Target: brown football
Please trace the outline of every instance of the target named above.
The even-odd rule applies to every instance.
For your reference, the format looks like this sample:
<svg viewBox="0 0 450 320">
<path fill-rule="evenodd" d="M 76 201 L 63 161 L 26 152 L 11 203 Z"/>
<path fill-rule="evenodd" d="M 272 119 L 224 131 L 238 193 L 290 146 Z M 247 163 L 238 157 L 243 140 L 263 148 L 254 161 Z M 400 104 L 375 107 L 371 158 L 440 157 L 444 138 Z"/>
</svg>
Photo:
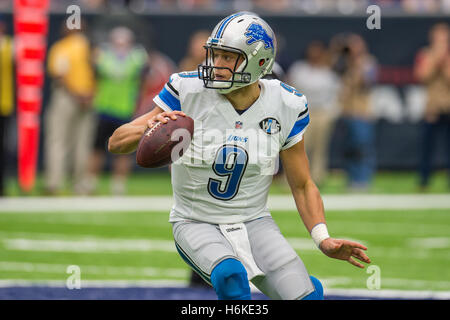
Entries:
<svg viewBox="0 0 450 320">
<path fill-rule="evenodd" d="M 148 128 L 140 140 L 137 148 L 136 157 L 136 161 L 139 166 L 147 168 L 156 168 L 168 165 L 180 158 L 189 145 L 194 131 L 194 123 L 193 119 L 187 116 L 183 116 L 177 115 L 177 119 L 173 120 L 166 116 L 168 122 L 164 124 L 160 122 L 156 122 L 152 128 Z M 181 144 L 173 153 L 172 150 L 177 144 Z M 185 129 L 183 130 L 176 130 L 178 129 Z"/>
</svg>

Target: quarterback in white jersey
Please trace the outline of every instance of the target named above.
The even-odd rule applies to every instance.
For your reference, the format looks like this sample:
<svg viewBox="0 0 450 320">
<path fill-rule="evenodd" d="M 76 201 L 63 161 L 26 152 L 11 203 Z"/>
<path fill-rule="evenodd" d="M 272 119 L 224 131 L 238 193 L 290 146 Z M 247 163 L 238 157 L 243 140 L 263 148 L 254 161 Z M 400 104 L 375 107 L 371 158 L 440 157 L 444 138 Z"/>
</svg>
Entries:
<svg viewBox="0 0 450 320">
<path fill-rule="evenodd" d="M 162 91 L 154 99 L 156 106 L 152 111 L 118 128 L 110 138 L 108 148 L 112 153 L 129 153 L 134 151 L 144 131 L 158 121 L 164 123 L 170 118 L 189 116 L 194 119 L 194 133 L 189 148 L 172 166 L 172 180 L 174 203 L 170 216 L 176 248 L 186 263 L 214 288 L 219 299 L 251 299 L 249 280 L 271 299 L 323 299 L 323 290 L 319 280 L 309 275 L 302 261 L 283 236 L 273 220 L 267 207 L 268 190 L 280 156 L 299 213 L 314 242 L 326 256 L 347 261 L 360 268 L 365 267 L 354 258 L 370 264 L 370 260 L 364 252 L 368 248 L 356 242 L 331 238 L 328 233 L 321 196 L 309 173 L 308 161 L 304 147 L 303 134 L 310 120 L 306 98 L 294 88 L 277 80 L 262 80 L 263 76 L 271 72 L 276 53 L 276 38 L 270 26 L 260 17 L 250 13 L 240 12 L 222 19 L 213 30 L 205 46 L 207 59 L 196 71 L 173 74 Z"/>
<path fill-rule="evenodd" d="M 198 77 L 198 72 L 173 74 L 165 87 L 154 100 L 157 105 L 166 112 L 179 110 L 193 118 L 195 122 L 195 130 L 190 147 L 179 160 L 172 165 L 172 182 L 175 202 L 170 217 L 170 222 L 190 219 L 214 223 L 235 223 L 252 220 L 270 214 L 266 204 L 270 185 L 278 163 L 279 152 L 292 146 L 302 139 L 303 134 L 309 122 L 309 117 L 306 98 L 287 85 L 277 80 L 259 80 L 260 96 L 251 106 L 240 115 L 223 96 L 215 90 L 207 89 Z"/>
</svg>

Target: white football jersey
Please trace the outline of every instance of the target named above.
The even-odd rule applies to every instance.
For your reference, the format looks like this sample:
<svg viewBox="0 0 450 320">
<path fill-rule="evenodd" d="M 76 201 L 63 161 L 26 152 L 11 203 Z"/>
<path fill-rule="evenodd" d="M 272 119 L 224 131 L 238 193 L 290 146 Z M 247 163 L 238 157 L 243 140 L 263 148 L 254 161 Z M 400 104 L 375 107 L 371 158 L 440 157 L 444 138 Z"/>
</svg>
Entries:
<svg viewBox="0 0 450 320">
<path fill-rule="evenodd" d="M 277 169 L 279 152 L 292 146 L 302 140 L 304 132 L 309 122 L 309 116 L 306 97 L 293 88 L 277 80 L 260 80 L 261 94 L 253 105 L 240 114 L 234 108 L 226 98 L 215 90 L 204 88 L 203 81 L 199 79 L 197 72 L 182 72 L 171 76 L 169 81 L 158 95 L 154 98 L 154 102 L 165 111 L 180 110 L 194 120 L 194 132 L 191 143 L 181 158 L 172 164 L 172 182 L 174 201 L 170 216 L 170 222 L 188 219 L 218 224 L 229 224 L 243 222 L 270 215 L 267 205 L 268 194 L 273 175 Z"/>
</svg>

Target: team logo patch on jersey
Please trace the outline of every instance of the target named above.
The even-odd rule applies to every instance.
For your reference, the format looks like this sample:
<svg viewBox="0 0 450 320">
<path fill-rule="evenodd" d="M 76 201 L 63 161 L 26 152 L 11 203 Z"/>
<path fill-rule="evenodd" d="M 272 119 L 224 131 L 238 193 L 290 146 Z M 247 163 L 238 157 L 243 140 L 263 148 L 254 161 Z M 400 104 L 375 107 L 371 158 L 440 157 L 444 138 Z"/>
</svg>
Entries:
<svg viewBox="0 0 450 320">
<path fill-rule="evenodd" d="M 259 125 L 261 129 L 265 131 L 269 135 L 278 133 L 281 129 L 281 126 L 279 122 L 274 118 L 266 118 L 260 122 Z"/>
<path fill-rule="evenodd" d="M 274 49 L 273 43 L 273 39 L 269 36 L 265 29 L 259 24 L 255 23 L 253 23 L 247 28 L 247 32 L 244 35 L 250 39 L 247 39 L 247 44 L 251 45 L 252 44 L 257 41 L 263 41 L 265 45 L 265 49 L 270 49 L 268 48 Z"/>
</svg>

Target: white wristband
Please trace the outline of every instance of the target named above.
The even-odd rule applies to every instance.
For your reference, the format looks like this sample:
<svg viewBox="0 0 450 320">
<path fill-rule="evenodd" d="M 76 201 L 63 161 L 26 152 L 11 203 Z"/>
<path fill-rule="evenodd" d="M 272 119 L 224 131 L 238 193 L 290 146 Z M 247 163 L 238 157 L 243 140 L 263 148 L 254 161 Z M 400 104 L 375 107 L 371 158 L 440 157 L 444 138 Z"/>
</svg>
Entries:
<svg viewBox="0 0 450 320">
<path fill-rule="evenodd" d="M 320 248 L 320 243 L 324 240 L 330 237 L 328 233 L 327 227 L 325 223 L 320 223 L 316 225 L 315 225 L 311 231 L 311 236 L 317 247 Z"/>
</svg>

